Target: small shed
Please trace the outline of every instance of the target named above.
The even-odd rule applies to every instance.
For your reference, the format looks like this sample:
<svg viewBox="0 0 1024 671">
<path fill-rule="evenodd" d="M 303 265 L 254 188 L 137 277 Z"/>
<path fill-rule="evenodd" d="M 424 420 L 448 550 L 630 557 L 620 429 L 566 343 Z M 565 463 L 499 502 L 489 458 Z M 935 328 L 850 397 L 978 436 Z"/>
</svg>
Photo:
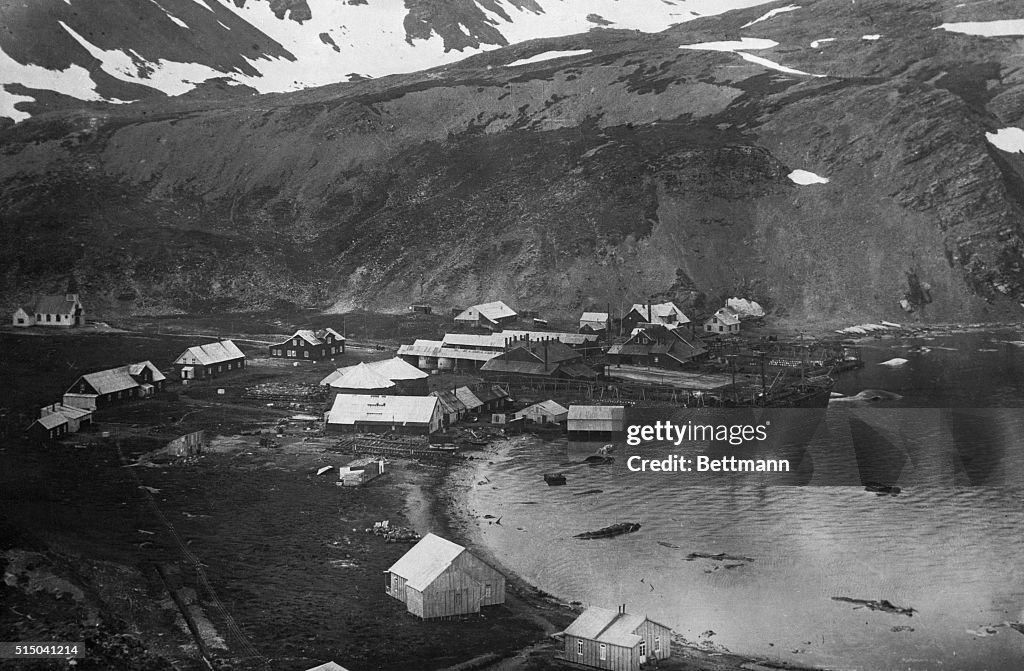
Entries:
<svg viewBox="0 0 1024 671">
<path fill-rule="evenodd" d="M 454 390 L 432 391 L 430 395 L 438 398 L 439 406 L 440 404 L 443 420 L 443 425 L 447 427 L 459 421 L 466 411 L 466 407 L 458 398 Z"/>
<path fill-rule="evenodd" d="M 583 312 L 579 321 L 579 333 L 602 334 L 609 331 L 610 319 L 609 313 L 605 312 Z"/>
<path fill-rule="evenodd" d="M 624 606 L 615 611 L 598 607 L 589 607 L 562 633 L 564 646 L 563 659 L 578 665 L 615 671 L 639 671 L 642 665 L 654 660 L 668 659 L 671 652 L 671 629 L 644 616 L 627 613 Z"/>
<path fill-rule="evenodd" d="M 347 465 L 339 468 L 339 483 L 344 486 L 357 486 L 368 482 L 384 474 L 386 461 L 382 458 L 378 457 L 373 457 L 367 458 L 365 457 L 351 462 Z"/>
<path fill-rule="evenodd" d="M 463 405 L 467 412 L 479 412 L 484 405 L 483 401 L 467 386 L 461 386 L 454 391 L 457 398 Z"/>
<path fill-rule="evenodd" d="M 385 572 L 387 594 L 406 604 L 408 612 L 424 619 L 449 617 L 480 612 L 482 606 L 503 604 L 505 600 L 505 576 L 471 553 L 465 547 L 429 533 Z"/>
<path fill-rule="evenodd" d="M 67 421 L 68 425 L 67 432 L 72 433 L 78 432 L 83 425 L 91 424 L 92 420 L 92 412 L 86 409 L 66 405 L 59 403 L 55 403 L 50 405 L 40 408 L 40 418 L 55 414 L 63 416 Z"/>
<path fill-rule="evenodd" d="M 569 405 L 567 416 L 567 427 L 570 437 L 602 439 L 610 438 L 615 434 L 625 431 L 625 406 L 581 405 Z"/>
<path fill-rule="evenodd" d="M 561 423 L 567 421 L 569 409 L 552 400 L 546 400 L 527 407 L 515 413 L 515 418 L 522 418 L 529 422 L 543 424 Z"/>
<path fill-rule="evenodd" d="M 45 441 L 54 440 L 68 433 L 69 433 L 68 420 L 65 416 L 59 413 L 51 413 L 53 414 L 44 415 L 37 419 L 28 427 L 27 432 L 32 439 L 38 441 Z"/>
</svg>

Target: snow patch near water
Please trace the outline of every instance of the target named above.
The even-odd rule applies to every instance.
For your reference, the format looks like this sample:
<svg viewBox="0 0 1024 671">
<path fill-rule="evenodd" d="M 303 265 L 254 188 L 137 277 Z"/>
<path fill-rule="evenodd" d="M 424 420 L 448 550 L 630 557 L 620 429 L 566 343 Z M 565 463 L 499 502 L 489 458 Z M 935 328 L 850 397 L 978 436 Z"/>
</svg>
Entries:
<svg viewBox="0 0 1024 671">
<path fill-rule="evenodd" d="M 1024 19 L 1008 19 L 1006 20 L 999 20 L 976 22 L 967 22 L 945 23 L 938 26 L 934 30 L 942 29 L 951 32 L 970 35 L 991 37 L 1024 35 Z"/>
<path fill-rule="evenodd" d="M 997 130 L 995 133 L 986 133 L 986 137 L 989 142 L 1000 150 L 1011 153 L 1024 153 L 1024 129 L 1013 127 L 1009 127 Z"/>
<path fill-rule="evenodd" d="M 593 51 L 589 49 L 582 50 L 562 51 L 550 51 L 541 53 L 534 56 L 518 60 L 507 64 L 507 67 L 513 67 L 560 58 L 587 54 Z"/>
<path fill-rule="evenodd" d="M 706 50 L 735 53 L 745 60 L 765 67 L 789 74 L 818 77 L 822 77 L 826 75 L 812 74 L 782 65 L 759 56 L 753 55 L 740 50 L 752 50 L 771 49 L 779 44 L 771 39 L 745 37 L 739 40 L 710 42 L 682 45 L 678 48 L 692 50 Z"/>
<path fill-rule="evenodd" d="M 829 179 L 816 174 L 812 172 L 800 169 L 796 169 L 789 173 L 787 176 L 791 181 L 799 185 L 825 184 L 829 183 Z"/>
<path fill-rule="evenodd" d="M 825 38 L 817 40 L 811 42 L 810 45 L 813 48 L 819 48 L 823 44 L 835 41 L 837 38 Z"/>
</svg>

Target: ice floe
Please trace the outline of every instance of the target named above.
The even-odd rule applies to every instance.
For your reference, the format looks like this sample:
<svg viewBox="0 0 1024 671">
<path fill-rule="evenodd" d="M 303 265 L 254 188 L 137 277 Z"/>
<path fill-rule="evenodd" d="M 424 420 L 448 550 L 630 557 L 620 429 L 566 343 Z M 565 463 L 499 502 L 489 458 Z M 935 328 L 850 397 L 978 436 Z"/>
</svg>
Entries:
<svg viewBox="0 0 1024 671">
<path fill-rule="evenodd" d="M 513 67 L 550 60 L 566 57 L 577 56 L 592 53 L 591 49 L 583 49 L 581 50 L 559 51 L 549 51 L 526 58 L 520 59 L 507 64 L 508 67 Z"/>
<path fill-rule="evenodd" d="M 986 133 L 987 140 L 994 146 L 1001 150 L 1012 153 L 1024 153 L 1024 129 L 1013 127 L 1008 127 L 997 130 L 995 133 Z"/>
<path fill-rule="evenodd" d="M 810 43 L 811 48 L 818 48 L 822 45 L 826 43 L 832 42 L 836 40 L 836 38 L 822 38 L 824 39 L 815 40 Z"/>
<path fill-rule="evenodd" d="M 758 18 L 743 25 L 741 28 L 746 28 L 760 22 L 765 21 L 779 14 L 800 9 L 800 5 L 789 5 L 784 7 L 773 9 L 764 14 Z"/>
<path fill-rule="evenodd" d="M 877 365 L 892 367 L 896 367 L 905 365 L 909 361 L 906 359 L 898 357 L 880 363 Z"/>
<path fill-rule="evenodd" d="M 812 172 L 800 169 L 796 169 L 789 173 L 787 176 L 791 181 L 799 185 L 825 184 L 829 183 L 829 179 L 816 174 Z"/>
<path fill-rule="evenodd" d="M 869 35 L 864 35 L 862 36 L 862 40 L 871 41 L 875 41 L 880 39 L 882 35 L 876 34 L 867 34 Z"/>
<path fill-rule="evenodd" d="M 941 29 L 952 32 L 970 35 L 991 37 L 1024 35 L 1024 19 L 1007 19 L 989 21 L 945 23 L 935 27 L 936 30 Z"/>
</svg>

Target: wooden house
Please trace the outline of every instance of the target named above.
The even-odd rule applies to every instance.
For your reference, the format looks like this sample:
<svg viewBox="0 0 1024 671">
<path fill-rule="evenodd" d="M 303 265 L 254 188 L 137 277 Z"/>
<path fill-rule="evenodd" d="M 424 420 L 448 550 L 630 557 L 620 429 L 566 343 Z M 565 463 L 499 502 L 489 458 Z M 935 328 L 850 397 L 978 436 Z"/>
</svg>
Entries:
<svg viewBox="0 0 1024 671">
<path fill-rule="evenodd" d="M 562 634 L 564 648 L 561 658 L 576 665 L 616 671 L 639 671 L 642 665 L 657 660 L 667 659 L 671 653 L 671 629 L 644 616 L 627 613 L 624 606 L 615 611 L 597 607 L 588 607 Z"/>
<path fill-rule="evenodd" d="M 583 312 L 579 321 L 579 332 L 585 334 L 596 334 L 601 335 L 610 331 L 610 315 L 606 312 Z"/>
<path fill-rule="evenodd" d="M 85 325 L 84 308 L 77 293 L 42 296 L 29 306 L 19 306 L 12 316 L 12 324 L 19 327 L 42 326 L 62 327 L 67 328 Z"/>
<path fill-rule="evenodd" d="M 189 347 L 172 363 L 181 380 L 199 380 L 213 378 L 222 374 L 245 369 L 246 365 L 246 356 L 230 339 L 222 341 Z"/>
<path fill-rule="evenodd" d="M 502 604 L 505 600 L 505 579 L 503 575 L 461 546 L 433 534 L 429 533 L 385 572 L 387 594 L 405 604 L 409 612 L 423 619 L 450 617 L 480 612 L 481 607 Z"/>
<path fill-rule="evenodd" d="M 723 307 L 718 310 L 710 317 L 704 321 L 704 332 L 709 335 L 732 335 L 740 332 L 741 324 L 740 316 L 736 311 L 729 307 Z"/>
<path fill-rule="evenodd" d="M 625 364 L 661 368 L 671 370 L 679 370 L 689 363 L 707 356 L 707 349 L 701 341 L 690 336 L 685 329 L 668 329 L 662 325 L 640 327 L 626 342 L 613 344 L 606 353 L 610 362 L 617 365 Z"/>
<path fill-rule="evenodd" d="M 339 394 L 335 397 L 331 410 L 327 413 L 326 426 L 327 430 L 354 432 L 394 432 L 427 435 L 440 430 L 442 421 L 441 410 L 436 397 L 430 396 L 409 396 L 354 394 Z"/>
<path fill-rule="evenodd" d="M 483 407 L 483 403 L 468 386 L 463 386 L 458 388 L 454 392 L 456 397 L 463 406 L 467 413 L 479 413 Z"/>
<path fill-rule="evenodd" d="M 584 439 L 608 439 L 625 430 L 625 406 L 574 405 L 570 405 L 567 416 L 567 427 L 570 437 L 576 437 Z"/>
<path fill-rule="evenodd" d="M 568 414 L 569 409 L 552 400 L 546 400 L 527 407 L 515 413 L 515 418 L 522 418 L 528 422 L 540 424 L 558 424 L 567 422 Z"/>
<path fill-rule="evenodd" d="M 166 378 L 150 361 L 145 361 L 80 376 L 68 389 L 63 396 L 63 404 L 88 410 L 95 410 L 118 402 L 151 396 L 155 392 L 162 390 Z"/>
<path fill-rule="evenodd" d="M 571 379 L 596 379 L 597 373 L 582 363 L 582 353 L 556 340 L 550 339 L 535 340 L 531 339 L 514 339 L 507 344 L 505 351 L 486 362 L 480 369 L 484 377 L 501 378 L 510 376 L 544 378 Z"/>
<path fill-rule="evenodd" d="M 634 304 L 629 312 L 622 317 L 622 333 L 631 334 L 635 328 L 644 325 L 652 324 L 664 326 L 669 329 L 675 329 L 690 323 L 690 319 L 672 302 L 654 304 L 650 303 L 642 304 Z"/>
<path fill-rule="evenodd" d="M 489 351 L 459 348 L 447 346 L 441 341 L 418 339 L 412 344 L 404 344 L 400 346 L 397 354 L 402 360 L 423 370 L 430 371 L 456 371 L 477 370 L 487 361 L 497 355 L 498 351 Z"/>
<path fill-rule="evenodd" d="M 464 325 L 495 329 L 504 324 L 513 322 L 518 318 L 518 314 L 502 301 L 494 301 L 487 303 L 471 306 L 454 317 L 455 321 Z"/>
<path fill-rule="evenodd" d="M 471 388 L 474 396 L 481 401 L 480 412 L 486 414 L 503 412 L 509 408 L 512 402 L 508 393 L 500 385 L 483 383 L 484 384 L 476 384 Z"/>
<path fill-rule="evenodd" d="M 429 395 L 437 397 L 442 413 L 442 427 L 447 428 L 462 419 L 463 415 L 467 412 L 466 406 L 459 399 L 454 390 L 433 391 Z"/>
<path fill-rule="evenodd" d="M 346 338 L 332 328 L 318 330 L 300 329 L 286 340 L 269 346 L 269 353 L 270 357 L 310 360 L 317 360 L 344 353 Z"/>
</svg>

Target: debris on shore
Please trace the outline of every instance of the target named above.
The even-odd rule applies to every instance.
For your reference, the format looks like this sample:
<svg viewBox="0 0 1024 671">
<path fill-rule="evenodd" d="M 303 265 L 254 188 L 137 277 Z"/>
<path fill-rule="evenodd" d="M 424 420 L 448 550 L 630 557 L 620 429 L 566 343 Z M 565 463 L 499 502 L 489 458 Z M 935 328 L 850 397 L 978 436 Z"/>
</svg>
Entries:
<svg viewBox="0 0 1024 671">
<path fill-rule="evenodd" d="M 869 600 L 834 596 L 830 599 L 837 601 L 851 603 L 874 610 L 896 614 L 905 615 L 912 617 L 916 610 L 912 608 L 899 607 L 884 599 L 880 600 Z"/>
<path fill-rule="evenodd" d="M 685 559 L 687 561 L 693 561 L 697 559 L 707 559 L 717 561 L 728 561 L 751 562 L 755 561 L 755 559 L 750 557 L 729 555 L 725 553 L 710 554 L 693 552 L 688 555 Z"/>
<path fill-rule="evenodd" d="M 422 537 L 413 530 L 408 528 L 391 525 L 389 520 L 385 520 L 380 522 L 376 522 L 372 528 L 367 528 L 365 531 L 384 538 L 386 542 L 393 543 L 399 542 L 408 543 L 417 543 Z"/>
<path fill-rule="evenodd" d="M 615 524 L 593 531 L 583 532 L 574 536 L 574 538 L 581 539 L 596 539 L 613 537 L 637 531 L 641 528 L 641 524 L 633 522 L 624 522 Z"/>
</svg>

